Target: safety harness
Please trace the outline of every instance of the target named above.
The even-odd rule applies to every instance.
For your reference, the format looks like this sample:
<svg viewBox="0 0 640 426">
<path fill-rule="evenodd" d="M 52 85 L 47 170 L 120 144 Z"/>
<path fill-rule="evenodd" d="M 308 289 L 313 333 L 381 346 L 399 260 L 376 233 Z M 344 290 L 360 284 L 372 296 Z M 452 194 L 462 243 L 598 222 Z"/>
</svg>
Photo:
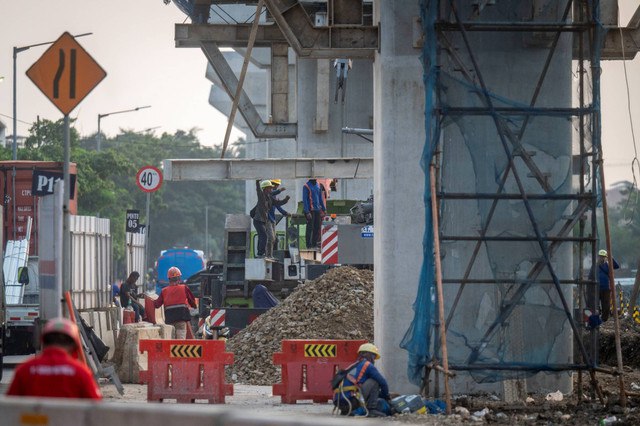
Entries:
<svg viewBox="0 0 640 426">
<path fill-rule="evenodd" d="M 368 414 L 366 404 L 361 393 L 360 381 L 371 364 L 371 362 L 366 360 L 356 378 L 348 372 L 342 380 L 341 379 L 339 386 L 334 390 L 334 394 L 339 394 L 349 406 L 349 410 L 347 415 L 351 414 L 353 409 L 350 398 L 346 396 L 345 392 L 353 392 L 352 396 L 354 396 L 360 403 Z M 348 367 L 345 371 L 350 372 L 360 361 L 358 361 Z M 347 379 L 353 384 L 348 386 L 344 386 L 344 380 Z M 338 397 L 336 406 L 333 410 L 338 409 L 340 398 Z"/>
</svg>

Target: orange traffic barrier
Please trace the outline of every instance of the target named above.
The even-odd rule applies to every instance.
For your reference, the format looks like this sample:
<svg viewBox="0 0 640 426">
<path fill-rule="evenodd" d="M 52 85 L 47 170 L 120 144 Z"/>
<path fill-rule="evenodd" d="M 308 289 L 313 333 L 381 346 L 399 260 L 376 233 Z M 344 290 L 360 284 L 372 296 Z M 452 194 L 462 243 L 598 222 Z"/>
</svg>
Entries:
<svg viewBox="0 0 640 426">
<path fill-rule="evenodd" d="M 313 400 L 313 402 L 323 403 L 333 399 L 333 391 L 330 384 L 332 378 L 339 369 L 344 369 L 353 363 L 357 357 L 357 351 L 360 345 L 367 342 L 364 340 L 282 340 L 282 353 L 273 353 L 273 364 L 281 364 L 281 373 L 282 381 L 272 386 L 273 395 L 280 395 L 282 403 L 293 404 L 300 400 Z"/>
<path fill-rule="evenodd" d="M 225 395 L 233 395 L 233 384 L 225 384 L 225 365 L 233 364 L 234 354 L 225 352 L 225 342 L 221 341 L 191 340 L 140 340 L 140 353 L 147 351 L 148 357 L 148 369 L 146 373 L 141 375 L 147 383 L 147 401 L 162 401 L 166 399 L 174 399 L 180 403 L 192 403 L 196 400 L 206 400 L 210 403 L 225 403 Z"/>
</svg>

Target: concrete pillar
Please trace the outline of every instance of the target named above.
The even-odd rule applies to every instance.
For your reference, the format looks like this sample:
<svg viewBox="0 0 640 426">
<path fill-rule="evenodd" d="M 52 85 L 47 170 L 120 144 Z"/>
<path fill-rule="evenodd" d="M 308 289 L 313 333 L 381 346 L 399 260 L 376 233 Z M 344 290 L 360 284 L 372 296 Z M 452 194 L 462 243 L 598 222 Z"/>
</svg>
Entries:
<svg viewBox="0 0 640 426">
<path fill-rule="evenodd" d="M 411 47 L 413 18 L 419 16 L 419 3 L 413 0 L 377 1 L 374 5 L 374 23 L 378 24 L 383 35 L 379 52 L 374 59 L 374 153 L 375 163 L 374 170 L 375 228 L 374 251 L 375 272 L 374 279 L 374 336 L 382 356 L 380 364 L 393 392 L 406 393 L 416 392 L 417 388 L 409 383 L 407 377 L 407 353 L 398 346 L 413 317 L 412 304 L 416 295 L 422 259 L 422 238 L 424 231 L 424 175 L 419 163 L 425 141 L 423 72 L 418 49 Z"/>
</svg>

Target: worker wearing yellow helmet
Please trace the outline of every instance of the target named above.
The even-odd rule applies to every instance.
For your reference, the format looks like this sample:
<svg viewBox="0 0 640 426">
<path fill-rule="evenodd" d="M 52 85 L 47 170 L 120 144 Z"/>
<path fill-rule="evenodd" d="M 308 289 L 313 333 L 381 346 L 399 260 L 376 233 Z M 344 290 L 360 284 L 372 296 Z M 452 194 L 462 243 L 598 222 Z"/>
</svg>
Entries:
<svg viewBox="0 0 640 426">
<path fill-rule="evenodd" d="M 339 409 L 341 415 L 365 415 L 371 417 L 382 417 L 387 415 L 382 407 L 389 405 L 384 402 L 390 400 L 389 390 L 387 382 L 378 369 L 374 366 L 375 360 L 380 359 L 380 354 L 378 349 L 374 344 L 366 343 L 360 346 L 358 350 L 358 357 L 355 363 L 338 373 L 332 382 L 334 389 L 334 406 Z"/>
<path fill-rule="evenodd" d="M 611 295 L 609 273 L 608 252 L 604 248 L 598 251 L 598 258 L 597 263 L 592 269 L 588 278 L 593 282 L 597 276 L 598 288 L 597 292 L 599 296 L 601 321 L 607 321 L 610 315 Z M 589 285 L 587 291 L 587 307 L 593 311 L 597 310 L 596 296 L 596 292 L 593 286 Z M 612 258 L 614 270 L 620 267 L 616 260 Z M 591 324 L 598 325 L 597 322 Z"/>
<path fill-rule="evenodd" d="M 282 205 L 290 200 L 288 196 L 283 200 L 279 200 L 275 201 L 271 195 L 274 186 L 271 180 L 265 179 L 264 181 L 256 180 L 256 186 L 257 202 L 250 212 L 251 217 L 258 236 L 257 251 L 257 257 L 273 258 L 273 247 L 275 239 L 275 234 L 274 229 L 270 224 L 269 217 L 269 213 L 273 204 L 276 203 Z"/>
<path fill-rule="evenodd" d="M 276 209 L 283 217 L 288 217 L 292 216 L 281 206 L 287 203 L 290 198 L 289 195 L 282 200 L 278 199 L 278 195 L 286 190 L 285 186 L 281 186 L 281 179 L 271 179 L 271 181 L 273 188 L 270 194 L 273 202 L 268 214 L 268 224 L 271 228 L 270 232 L 272 232 L 274 237 L 273 242 L 273 250 L 276 251 L 278 244 L 278 238 L 276 232 L 276 226 L 278 222 L 276 218 Z"/>
</svg>

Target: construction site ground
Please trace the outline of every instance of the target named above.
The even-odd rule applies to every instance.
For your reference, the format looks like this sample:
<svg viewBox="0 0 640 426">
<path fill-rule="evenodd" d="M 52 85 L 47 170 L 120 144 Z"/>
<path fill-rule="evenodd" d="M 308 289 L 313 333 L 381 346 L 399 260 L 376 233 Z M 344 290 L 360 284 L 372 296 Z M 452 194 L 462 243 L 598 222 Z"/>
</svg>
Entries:
<svg viewBox="0 0 640 426">
<path fill-rule="evenodd" d="M 596 376 L 601 386 L 606 401 L 604 405 L 596 399 L 591 399 L 587 373 L 583 374 L 584 387 L 582 402 L 578 401 L 577 388 L 578 373 L 574 373 L 574 395 L 564 395 L 562 401 L 546 401 L 546 395 L 529 395 L 533 400 L 507 404 L 503 402 L 495 395 L 456 395 L 453 400 L 454 414 L 449 416 L 428 414 L 403 414 L 377 420 L 409 424 L 436 425 L 461 425 L 470 423 L 540 425 L 558 424 L 573 425 L 597 425 L 603 419 L 613 420 L 614 415 L 618 425 L 640 425 L 640 398 L 632 396 L 627 399 L 627 408 L 622 408 L 618 402 L 619 388 L 619 381 L 617 377 L 601 373 Z M 227 397 L 227 406 L 233 408 L 259 410 L 266 414 L 323 416 L 332 417 L 332 407 L 331 403 L 320 404 L 309 401 L 296 404 L 281 404 L 280 397 L 272 395 L 271 387 L 236 383 L 234 387 L 234 395 Z M 625 365 L 623 378 L 626 390 L 640 393 L 640 368 L 640 357 L 636 356 L 640 348 L 640 339 L 639 326 L 633 323 L 631 319 L 623 319 L 621 323 L 621 338 Z M 113 385 L 102 382 L 101 386 L 106 402 L 118 402 L 135 403 L 146 402 L 146 385 L 125 384 L 125 396 L 120 396 Z M 615 367 L 616 362 L 612 321 L 608 321 L 601 329 L 601 357 L 606 368 Z M 344 418 L 345 424 L 356 422 L 367 422 L 367 419 Z"/>
<path fill-rule="evenodd" d="M 271 385 L 280 381 L 280 369 L 272 363 L 272 354 L 280 350 L 280 339 L 354 339 L 373 340 L 373 275 L 370 271 L 347 268 L 337 268 L 315 281 L 301 285 L 280 305 L 259 317 L 248 327 L 227 342 L 226 350 L 234 353 L 234 363 L 227 371 L 227 382 L 234 382 L 234 395 L 226 398 L 227 408 L 278 415 L 332 417 L 331 403 L 320 404 L 309 401 L 295 404 L 282 404 L 279 396 L 273 396 Z M 588 373 L 583 373 L 583 392 L 579 396 L 578 373 L 573 373 L 574 393 L 562 396 L 560 401 L 548 401 L 545 394 L 530 394 L 525 400 L 506 404 L 496 395 L 457 395 L 454 388 L 453 408 L 455 413 L 449 416 L 429 414 L 403 414 L 381 419 L 385 422 L 432 425 L 457 425 L 473 423 L 485 424 L 532 425 L 564 424 L 569 425 L 597 425 L 602 419 L 609 419 L 607 424 L 640 425 L 640 398 L 634 395 L 640 395 L 640 325 L 627 315 L 620 320 L 624 384 L 626 391 L 635 394 L 628 397 L 625 409 L 619 402 L 619 377 L 603 373 L 595 373 L 604 397 L 604 404 L 595 397 L 590 387 Z M 114 386 L 102 378 L 101 387 L 106 403 L 127 403 L 138 404 L 147 402 L 147 385 L 125 384 L 125 396 L 119 395 Z M 599 344 L 600 366 L 613 371 L 617 364 L 613 319 L 600 326 Z M 12 372 L 7 370 L 0 386 L 0 394 L 5 393 Z M 343 418 L 343 424 L 371 422 L 367 419 Z"/>
</svg>

